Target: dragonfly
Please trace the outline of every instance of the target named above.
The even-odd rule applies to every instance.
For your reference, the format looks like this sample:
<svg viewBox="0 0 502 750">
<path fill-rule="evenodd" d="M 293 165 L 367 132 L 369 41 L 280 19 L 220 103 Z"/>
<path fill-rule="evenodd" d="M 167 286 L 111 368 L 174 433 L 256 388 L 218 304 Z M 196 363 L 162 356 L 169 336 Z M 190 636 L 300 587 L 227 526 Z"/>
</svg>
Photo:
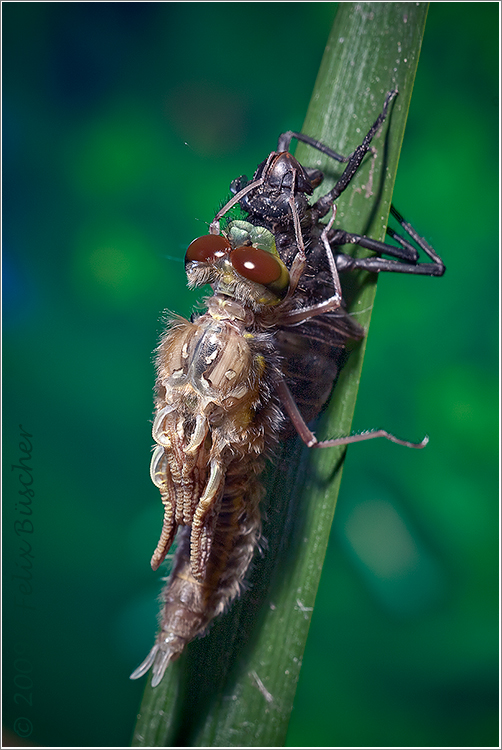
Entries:
<svg viewBox="0 0 502 750">
<path fill-rule="evenodd" d="M 346 311 L 339 275 L 355 270 L 441 276 L 446 269 L 440 257 L 392 205 L 391 212 L 404 232 L 387 231 L 395 245 L 335 228 L 336 202 L 357 172 L 398 91 L 388 92 L 382 110 L 360 145 L 347 158 L 307 135 L 291 131 L 280 135 L 277 148 L 259 165 L 250 181 L 244 176 L 231 181 L 231 197 L 211 221 L 208 234 L 195 239 L 186 250 L 185 266 L 190 289 L 210 285 L 212 294 L 203 300 L 205 311 L 193 314 L 191 320 L 172 316 L 156 350 L 156 397 L 152 435 L 155 442 L 150 471 L 153 483 L 158 487 L 164 509 L 162 532 L 150 564 L 157 571 L 176 539 L 177 544 L 171 572 L 164 589 L 159 631 L 152 650 L 130 677 L 136 680 L 152 669 L 152 687 L 159 685 L 170 662 L 180 657 L 188 643 L 206 632 L 211 622 L 240 595 L 261 536 L 260 503 L 265 493 L 260 477 L 267 459 L 284 437 L 295 431 L 309 448 L 326 448 L 382 437 L 406 447 L 424 448 L 428 437 L 418 443 L 402 440 L 382 429 L 320 442 L 308 425 L 322 410 L 346 358 L 346 342 L 363 338 L 365 331 Z M 294 138 L 346 165 L 334 187 L 313 203 L 311 197 L 325 177 L 320 170 L 303 166 L 288 150 Z M 375 253 L 370 257 L 355 258 L 341 249 L 352 243 Z M 235 206 L 241 210 L 246 220 L 229 218 Z"/>
</svg>

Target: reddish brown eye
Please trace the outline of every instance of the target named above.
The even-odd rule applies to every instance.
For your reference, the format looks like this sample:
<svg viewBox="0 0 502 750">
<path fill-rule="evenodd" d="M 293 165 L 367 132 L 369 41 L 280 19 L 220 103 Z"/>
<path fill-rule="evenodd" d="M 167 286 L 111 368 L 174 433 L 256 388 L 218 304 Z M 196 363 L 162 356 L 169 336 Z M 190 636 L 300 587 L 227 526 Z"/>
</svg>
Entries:
<svg viewBox="0 0 502 750">
<path fill-rule="evenodd" d="M 220 235 L 215 235 L 209 234 L 198 238 L 191 242 L 187 250 L 185 258 L 186 263 L 193 261 L 210 263 L 223 257 L 228 253 L 231 248 L 229 241 L 224 237 Z"/>
<path fill-rule="evenodd" d="M 276 257 L 270 253 L 260 248 L 252 246 L 242 246 L 233 250 L 231 254 L 231 261 L 234 268 L 240 275 L 251 281 L 267 286 L 278 280 L 282 272 L 282 266 Z"/>
</svg>

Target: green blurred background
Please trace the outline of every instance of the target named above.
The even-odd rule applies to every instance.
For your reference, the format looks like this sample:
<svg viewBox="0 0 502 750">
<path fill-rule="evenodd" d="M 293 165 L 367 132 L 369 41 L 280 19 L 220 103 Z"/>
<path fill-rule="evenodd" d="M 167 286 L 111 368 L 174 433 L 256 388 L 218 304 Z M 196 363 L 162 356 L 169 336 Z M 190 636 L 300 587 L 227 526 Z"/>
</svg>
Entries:
<svg viewBox="0 0 502 750">
<path fill-rule="evenodd" d="M 337 4 L 333 3 L 20 3 L 3 4 L 4 519 L 4 723 L 37 745 L 128 745 L 144 685 L 127 678 L 150 648 L 155 629 L 160 578 L 148 565 L 162 519 L 158 493 L 148 478 L 153 375 L 151 360 L 164 307 L 188 316 L 197 295 L 187 292 L 182 260 L 187 243 L 205 230 L 236 175 L 251 174 L 285 129 L 300 129 Z M 395 204 L 443 256 L 448 270 L 444 279 L 381 276 L 353 429 L 382 427 L 414 440 L 429 432 L 431 443 L 421 454 L 379 441 L 349 447 L 340 498 L 288 735 L 288 746 L 482 746 L 498 744 L 498 372 L 498 3 L 431 3 L 394 197 Z M 33 436 L 33 533 L 17 536 L 19 472 L 9 468 L 21 458 L 19 424 Z M 23 599 L 20 542 L 24 537 L 33 547 L 33 577 Z"/>
</svg>

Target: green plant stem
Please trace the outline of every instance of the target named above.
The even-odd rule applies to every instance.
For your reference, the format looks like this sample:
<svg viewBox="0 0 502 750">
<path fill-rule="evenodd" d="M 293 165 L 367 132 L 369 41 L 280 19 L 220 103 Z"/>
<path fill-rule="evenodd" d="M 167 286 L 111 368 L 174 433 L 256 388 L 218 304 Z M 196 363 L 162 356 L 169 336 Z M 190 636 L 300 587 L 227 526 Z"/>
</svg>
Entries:
<svg viewBox="0 0 502 750">
<path fill-rule="evenodd" d="M 161 685 L 152 690 L 148 680 L 133 740 L 135 746 L 280 746 L 284 744 L 336 503 L 346 449 L 307 450 L 290 440 L 268 476 L 265 504 L 267 549 L 254 563 L 248 590 L 214 626 L 206 637 L 190 645 L 180 660 L 170 666 Z M 303 130 L 346 156 L 358 145 L 381 110 L 386 93 L 396 87 L 399 91 L 380 134 L 373 140 L 374 152 L 368 155 L 352 183 L 337 202 L 337 224 L 345 229 L 383 240 L 427 11 L 427 3 L 341 3 L 326 49 Z M 355 347 L 340 377 L 329 407 L 316 431 L 320 438 L 349 434 L 365 348 L 365 340 Z M 375 278 L 364 272 L 352 275 L 344 291 L 360 324 L 368 325 L 375 292 Z M 343 167 L 301 143 L 296 153 L 302 163 L 322 169 L 327 174 L 322 193 L 340 176 Z"/>
</svg>

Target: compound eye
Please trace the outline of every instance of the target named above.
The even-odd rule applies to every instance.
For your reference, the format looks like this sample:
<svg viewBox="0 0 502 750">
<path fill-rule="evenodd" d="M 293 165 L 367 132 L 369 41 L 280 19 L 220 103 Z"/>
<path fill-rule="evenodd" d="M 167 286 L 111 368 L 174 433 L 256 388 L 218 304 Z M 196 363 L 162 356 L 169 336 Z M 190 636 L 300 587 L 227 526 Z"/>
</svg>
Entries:
<svg viewBox="0 0 502 750">
<path fill-rule="evenodd" d="M 187 250 L 185 258 L 185 264 L 192 261 L 210 263 L 216 261 L 227 255 L 231 248 L 230 242 L 224 237 L 220 235 L 210 234 L 199 237 L 191 242 Z"/>
<path fill-rule="evenodd" d="M 289 274 L 286 267 L 278 257 L 260 248 L 251 245 L 239 247 L 233 250 L 230 257 L 232 265 L 237 272 L 245 278 L 251 281 L 273 289 L 273 291 L 282 296 L 286 293 L 289 281 Z"/>
</svg>

